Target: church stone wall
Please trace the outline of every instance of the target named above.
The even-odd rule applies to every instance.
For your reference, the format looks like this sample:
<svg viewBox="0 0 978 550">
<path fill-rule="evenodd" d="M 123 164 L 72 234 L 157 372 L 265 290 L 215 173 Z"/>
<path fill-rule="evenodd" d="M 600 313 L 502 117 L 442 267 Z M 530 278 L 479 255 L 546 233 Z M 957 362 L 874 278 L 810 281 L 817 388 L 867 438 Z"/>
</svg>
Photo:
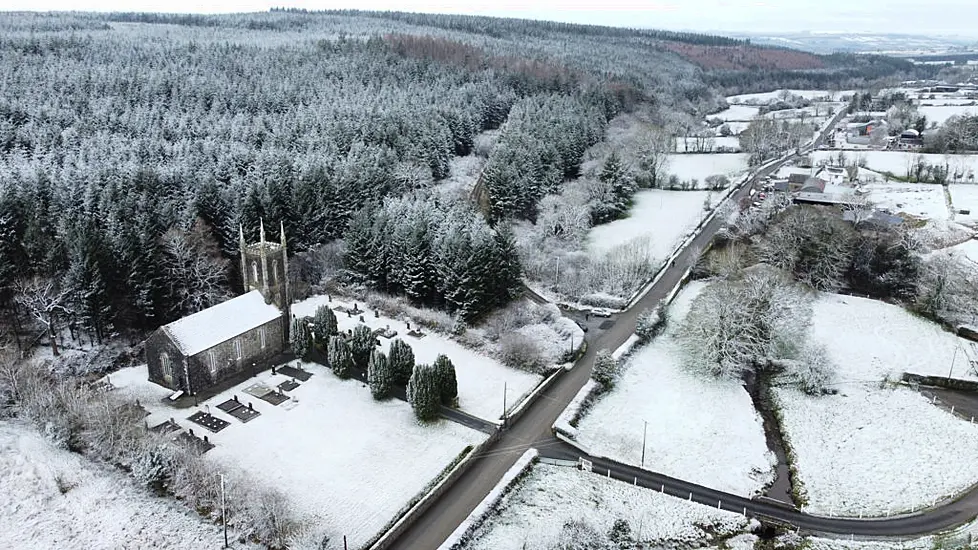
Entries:
<svg viewBox="0 0 978 550">
<path fill-rule="evenodd" d="M 264 368 L 267 361 L 281 353 L 284 348 L 284 340 L 283 321 L 281 317 L 188 358 L 191 391 L 195 393 L 220 383 L 245 371 L 253 373 Z M 264 349 L 261 344 L 261 333 L 263 329 L 265 333 L 264 338 L 265 344 Z"/>
<path fill-rule="evenodd" d="M 172 390 L 185 389 L 186 383 L 184 372 L 184 364 L 185 358 L 162 328 L 157 330 L 147 339 L 145 347 L 146 360 L 149 380 Z M 164 361 L 169 362 L 168 377 L 164 372 Z"/>
</svg>

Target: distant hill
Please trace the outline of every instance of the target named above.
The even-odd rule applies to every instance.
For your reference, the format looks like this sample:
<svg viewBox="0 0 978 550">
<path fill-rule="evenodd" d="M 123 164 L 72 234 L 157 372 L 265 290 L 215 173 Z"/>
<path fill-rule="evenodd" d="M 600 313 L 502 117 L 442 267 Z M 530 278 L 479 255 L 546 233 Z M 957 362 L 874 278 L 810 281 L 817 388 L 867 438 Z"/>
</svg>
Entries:
<svg viewBox="0 0 978 550">
<path fill-rule="evenodd" d="M 978 50 L 978 40 L 960 37 L 953 37 L 880 33 L 847 33 L 800 32 L 796 33 L 733 33 L 733 37 L 751 41 L 752 43 L 785 47 L 822 54 L 841 52 L 852 53 L 878 53 L 908 55 L 924 53 L 941 53 L 966 49 Z"/>
</svg>

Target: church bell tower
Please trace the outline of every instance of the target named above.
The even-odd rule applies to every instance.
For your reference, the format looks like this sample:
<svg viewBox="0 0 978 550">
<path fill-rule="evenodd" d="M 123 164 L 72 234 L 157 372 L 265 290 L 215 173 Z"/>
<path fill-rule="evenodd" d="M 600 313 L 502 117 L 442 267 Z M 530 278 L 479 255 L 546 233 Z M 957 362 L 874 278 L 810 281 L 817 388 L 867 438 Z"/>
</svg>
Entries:
<svg viewBox="0 0 978 550">
<path fill-rule="evenodd" d="M 263 221 L 261 219 L 259 231 L 259 242 L 250 244 L 246 243 L 242 227 L 239 224 L 239 246 L 241 253 L 241 261 L 242 279 L 245 292 L 256 290 L 260 291 L 266 302 L 275 304 L 284 314 L 287 334 L 291 317 L 290 309 L 291 297 L 289 285 L 287 247 L 284 224 L 280 223 L 280 242 L 267 241 Z"/>
</svg>

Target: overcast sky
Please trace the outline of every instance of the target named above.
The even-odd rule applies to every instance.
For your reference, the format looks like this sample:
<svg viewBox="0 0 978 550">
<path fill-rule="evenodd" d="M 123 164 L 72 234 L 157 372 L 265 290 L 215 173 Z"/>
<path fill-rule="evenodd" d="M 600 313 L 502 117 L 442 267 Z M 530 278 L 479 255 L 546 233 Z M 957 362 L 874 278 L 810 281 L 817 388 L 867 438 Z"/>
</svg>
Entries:
<svg viewBox="0 0 978 550">
<path fill-rule="evenodd" d="M 273 6 L 325 9 L 352 8 L 362 9 L 458 13 L 541 19 L 620 26 L 699 30 L 776 32 L 781 31 L 856 31 L 978 36 L 978 0 L 633 0 L 469 0 L 358 0 L 354 1 L 322 0 L 2 0 L 0 10 L 71 10 L 187 12 L 233 12 L 264 11 Z"/>
</svg>

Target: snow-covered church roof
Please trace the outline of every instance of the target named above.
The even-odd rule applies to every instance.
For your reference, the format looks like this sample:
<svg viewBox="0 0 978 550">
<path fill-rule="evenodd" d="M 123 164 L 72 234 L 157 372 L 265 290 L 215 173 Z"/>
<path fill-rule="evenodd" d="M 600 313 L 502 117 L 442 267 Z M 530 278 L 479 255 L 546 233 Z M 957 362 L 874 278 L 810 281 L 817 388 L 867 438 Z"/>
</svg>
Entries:
<svg viewBox="0 0 978 550">
<path fill-rule="evenodd" d="M 259 290 L 254 290 L 247 293 L 173 322 L 162 327 L 185 356 L 191 356 L 206 350 L 264 324 L 274 320 L 282 315 L 276 306 L 267 303 Z"/>
</svg>

